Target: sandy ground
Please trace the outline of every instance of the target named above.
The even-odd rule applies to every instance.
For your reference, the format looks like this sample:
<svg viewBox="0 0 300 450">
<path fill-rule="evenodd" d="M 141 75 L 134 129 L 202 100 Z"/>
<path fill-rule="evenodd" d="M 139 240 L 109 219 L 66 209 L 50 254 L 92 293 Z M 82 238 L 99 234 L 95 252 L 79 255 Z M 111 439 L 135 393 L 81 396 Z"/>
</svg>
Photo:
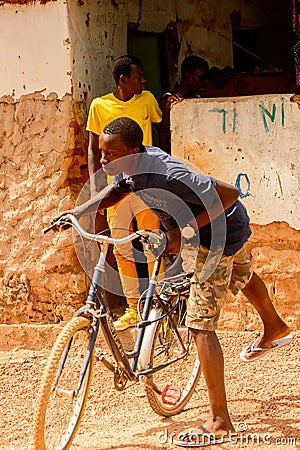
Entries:
<svg viewBox="0 0 300 450">
<path fill-rule="evenodd" d="M 218 332 L 224 354 L 229 408 L 237 431 L 236 443 L 217 445 L 213 448 L 240 449 L 279 449 L 300 449 L 300 367 L 299 354 L 300 332 L 295 332 L 293 341 L 290 345 L 271 352 L 262 359 L 250 364 L 241 363 L 238 356 L 241 349 L 255 337 L 253 333 Z M 155 450 L 180 448 L 172 444 L 172 434 L 176 437 L 180 431 L 192 429 L 206 419 L 208 404 L 205 386 L 201 377 L 198 387 L 185 411 L 171 418 L 164 418 L 156 415 L 149 406 L 141 385 L 135 385 L 120 393 L 113 389 L 112 374 L 99 362 L 95 366 L 91 392 L 83 420 L 72 447 L 77 450 L 120 449 L 144 449 Z M 39 381 L 46 361 L 48 350 L 30 350 L 15 348 L 12 350 L 0 353 L 0 448 L 4 450 L 29 450 L 31 444 L 32 418 Z M 244 444 L 240 441 L 244 435 Z"/>
</svg>

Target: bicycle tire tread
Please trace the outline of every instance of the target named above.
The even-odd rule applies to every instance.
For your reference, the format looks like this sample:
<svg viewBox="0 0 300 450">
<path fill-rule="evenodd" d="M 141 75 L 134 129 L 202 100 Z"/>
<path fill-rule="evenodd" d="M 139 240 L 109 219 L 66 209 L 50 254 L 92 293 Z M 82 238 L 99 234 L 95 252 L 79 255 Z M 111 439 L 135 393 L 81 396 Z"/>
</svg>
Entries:
<svg viewBox="0 0 300 450">
<path fill-rule="evenodd" d="M 173 407 L 168 407 L 164 406 L 160 400 L 159 401 L 158 396 L 150 387 L 146 387 L 146 393 L 148 401 L 151 407 L 155 413 L 161 416 L 168 417 L 179 414 L 184 408 L 190 399 L 194 392 L 196 388 L 198 382 L 201 375 L 201 370 L 200 363 L 196 367 L 196 360 L 194 365 L 191 369 L 191 372 L 195 371 L 192 381 L 191 386 L 186 394 L 182 400 L 178 404 Z M 151 351 L 151 356 L 153 354 L 158 336 L 160 326 L 160 321 L 156 329 Z"/>
<path fill-rule="evenodd" d="M 41 381 L 36 403 L 33 424 L 33 439 L 32 450 L 46 450 L 44 439 L 44 424 L 48 400 L 50 395 L 50 391 L 54 376 L 55 376 L 60 359 L 64 349 L 72 336 L 78 331 L 82 329 L 89 328 L 91 325 L 90 320 L 84 317 L 77 317 L 70 320 L 60 332 L 49 355 L 48 359 Z M 72 436 L 65 449 L 69 448 L 74 438 L 82 417 L 86 403 L 92 376 L 94 362 L 94 358 L 92 354 L 91 361 L 91 365 L 87 383 L 86 391 L 79 417 L 73 431 Z"/>
</svg>

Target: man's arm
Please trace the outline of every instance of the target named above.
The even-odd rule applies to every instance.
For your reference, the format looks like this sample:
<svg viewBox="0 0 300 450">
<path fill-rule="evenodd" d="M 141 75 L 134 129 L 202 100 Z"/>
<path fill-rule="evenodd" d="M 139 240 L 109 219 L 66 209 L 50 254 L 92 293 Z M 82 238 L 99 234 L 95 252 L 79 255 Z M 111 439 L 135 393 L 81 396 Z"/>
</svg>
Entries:
<svg viewBox="0 0 300 450">
<path fill-rule="evenodd" d="M 78 218 L 83 215 L 100 210 L 103 210 L 117 203 L 128 194 L 121 192 L 114 189 L 113 185 L 109 185 L 93 196 L 86 202 L 81 205 L 74 207 L 73 214 Z"/>
<path fill-rule="evenodd" d="M 237 201 L 239 197 L 239 191 L 233 186 L 222 181 L 216 180 L 215 195 L 212 203 L 209 209 L 210 210 L 204 209 L 195 217 L 198 229 L 206 225 L 220 215 Z M 178 254 L 180 250 L 181 242 L 181 235 L 180 230 L 181 229 L 177 228 L 166 233 L 168 243 L 167 244 L 166 251 L 171 254 Z M 190 224 L 193 226 L 195 224 Z"/>
<path fill-rule="evenodd" d="M 216 194 L 212 204 L 208 211 L 205 209 L 200 212 L 195 218 L 197 223 L 198 228 L 205 226 L 225 211 L 237 201 L 239 197 L 239 191 L 234 186 L 218 180 L 216 180 L 216 185 L 215 190 Z"/>
<path fill-rule="evenodd" d="M 106 209 L 111 206 L 117 203 L 127 194 L 121 192 L 114 189 L 113 185 L 109 185 L 96 194 L 92 197 L 86 202 L 82 204 L 77 206 L 73 209 L 64 211 L 62 212 L 52 220 L 52 223 L 56 222 L 58 219 L 67 214 L 73 214 L 77 218 L 87 214 L 93 212 Z"/>
<path fill-rule="evenodd" d="M 178 94 L 174 94 L 172 95 L 166 95 L 162 97 L 159 103 L 160 108 L 162 112 L 162 121 L 160 122 L 158 127 L 159 141 L 160 148 L 169 154 L 171 154 L 171 143 L 170 120 L 170 113 L 171 105 L 176 102 L 180 102 L 184 99 Z"/>
<path fill-rule="evenodd" d="M 100 157 L 99 140 L 99 136 L 96 134 L 90 131 L 89 133 L 88 156 L 88 167 L 90 179 L 90 183 L 91 199 L 98 191 L 96 182 L 97 178 L 96 176 L 92 176 L 100 169 Z"/>
</svg>

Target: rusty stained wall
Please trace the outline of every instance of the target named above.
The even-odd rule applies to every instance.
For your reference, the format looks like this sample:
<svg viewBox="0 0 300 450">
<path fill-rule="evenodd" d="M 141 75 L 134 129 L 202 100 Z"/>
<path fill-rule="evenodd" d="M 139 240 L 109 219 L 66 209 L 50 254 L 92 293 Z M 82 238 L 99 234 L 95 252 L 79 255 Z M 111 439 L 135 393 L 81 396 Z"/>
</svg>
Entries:
<svg viewBox="0 0 300 450">
<path fill-rule="evenodd" d="M 300 112 L 295 104 L 289 102 L 290 95 L 263 95 L 257 96 L 229 98 L 186 100 L 174 106 L 171 113 L 172 141 L 173 154 L 187 160 L 195 169 L 232 184 L 239 188 L 242 201 L 247 208 L 251 221 L 253 233 L 247 245 L 255 270 L 265 280 L 271 297 L 280 313 L 294 327 L 300 327 L 300 269 L 300 204 L 299 199 L 300 177 L 299 128 Z M 221 327 L 241 329 L 258 327 L 258 315 L 246 303 L 241 293 L 237 298 L 230 297 L 225 307 Z"/>
<path fill-rule="evenodd" d="M 52 233 L 43 236 L 43 230 L 57 211 L 73 206 L 81 186 L 87 178 L 85 129 L 86 115 L 86 103 L 74 101 L 72 94 L 72 76 L 70 60 L 70 42 L 68 30 L 68 14 L 66 2 L 60 0 L 53 2 L 1 2 L 0 15 L 2 45 L 0 53 L 0 73 L 1 77 L 0 96 L 0 191 L 2 214 L 0 220 L 1 255 L 0 260 L 0 320 L 5 323 L 56 321 L 71 314 L 75 305 L 83 298 L 86 289 L 84 275 L 75 255 L 71 235 L 67 233 L 57 236 Z"/>
</svg>

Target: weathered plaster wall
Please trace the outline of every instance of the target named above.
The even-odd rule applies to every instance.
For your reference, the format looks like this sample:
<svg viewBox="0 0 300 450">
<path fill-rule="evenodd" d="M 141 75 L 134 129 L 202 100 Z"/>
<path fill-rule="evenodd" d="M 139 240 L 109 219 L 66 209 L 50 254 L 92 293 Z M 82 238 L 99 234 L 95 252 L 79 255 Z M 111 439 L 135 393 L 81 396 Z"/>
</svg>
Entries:
<svg viewBox="0 0 300 450">
<path fill-rule="evenodd" d="M 94 97 L 114 90 L 115 84 L 111 74 L 112 63 L 115 58 L 127 53 L 127 22 L 139 22 L 141 31 L 162 32 L 169 22 L 176 19 L 176 6 L 174 0 L 161 4 L 159 0 L 139 2 L 135 0 L 129 0 L 125 2 L 112 2 L 87 0 L 79 3 L 68 1 L 70 39 L 72 43 L 71 51 L 72 55 L 72 68 L 74 87 L 74 95 L 77 100 L 84 100 L 89 104 Z"/>
<path fill-rule="evenodd" d="M 139 31 L 162 33 L 171 21 L 177 22 L 178 36 L 180 45 L 178 67 L 184 57 L 192 53 L 206 58 L 211 66 L 224 67 L 228 65 L 232 67 L 232 42 L 230 14 L 234 11 L 241 12 L 241 25 L 249 27 L 272 25 L 281 27 L 289 21 L 289 10 L 283 2 L 276 2 L 269 0 L 262 2 L 249 2 L 245 0 L 231 0 L 217 4 L 214 0 L 194 0 L 189 2 L 182 0 L 168 0 L 164 2 L 157 0 L 130 0 L 122 2 L 115 2 L 85 0 L 81 2 L 68 1 L 69 35 L 71 43 L 72 78 L 75 98 L 79 100 L 84 100 L 89 105 L 93 98 L 113 90 L 115 85 L 111 75 L 111 67 L 113 59 L 127 52 L 127 22 L 139 23 Z"/>
<path fill-rule="evenodd" d="M 214 177 L 233 184 L 239 188 L 243 202 L 247 208 L 252 223 L 253 233 L 247 245 L 256 270 L 266 282 L 271 296 L 279 311 L 294 326 L 300 327 L 299 299 L 300 285 L 300 211 L 299 194 L 300 180 L 299 127 L 300 113 L 296 105 L 289 102 L 290 95 L 270 95 L 233 98 L 186 100 L 174 106 L 171 113 L 172 141 L 173 154 L 188 160 L 202 171 Z M 250 327 L 256 324 L 257 317 L 249 306 L 245 307 L 245 302 L 240 294 L 237 301 L 231 297 L 225 309 L 224 324 L 230 327 Z"/>
<path fill-rule="evenodd" d="M 53 2 L 2 2 L 0 9 L 1 36 L 0 67 L 1 82 L 0 87 L 0 195 L 2 214 L 0 218 L 0 238 L 1 246 L 0 269 L 0 322 L 11 323 L 34 321 L 57 321 L 70 315 L 75 306 L 83 297 L 86 288 L 83 272 L 75 256 L 72 239 L 69 232 L 57 236 L 52 233 L 43 236 L 43 230 L 57 211 L 65 209 L 74 205 L 80 188 L 87 178 L 85 129 L 86 115 L 86 105 L 82 102 L 74 102 L 72 94 L 72 81 L 70 43 L 68 25 L 68 12 L 66 2 L 60 0 Z"/>
<path fill-rule="evenodd" d="M 140 23 L 139 30 L 144 31 L 162 33 L 171 21 L 177 22 L 180 45 L 178 67 L 185 55 L 193 53 L 206 58 L 211 66 L 215 65 L 221 68 L 232 64 L 232 43 L 230 14 L 234 11 L 241 13 L 241 25 L 250 27 L 279 26 L 290 22 L 289 10 L 283 2 L 268 0 L 262 2 L 249 2 L 245 0 L 231 0 L 218 4 L 213 0 L 195 0 L 187 2 L 182 0 L 168 0 L 163 3 L 159 0 L 96 1 L 88 0 L 77 2 L 71 0 L 43 1 L 39 2 L 7 0 L 0 4 L 1 43 L 0 60 L 0 74 L 1 78 L 0 95 L 11 95 L 15 100 L 21 95 L 43 90 L 46 95 L 51 92 L 56 92 L 60 98 L 66 93 L 72 92 L 76 101 L 86 101 L 88 106 L 92 99 L 114 89 L 114 82 L 111 76 L 111 67 L 113 59 L 127 52 L 127 22 Z"/>
<path fill-rule="evenodd" d="M 289 101 L 290 95 L 267 95 L 259 96 L 193 100 L 186 100 L 181 104 L 175 106 L 173 111 L 172 142 L 173 154 L 182 155 L 206 173 L 238 186 L 252 221 L 261 225 L 275 221 L 285 221 L 293 228 L 300 229 L 299 172 L 299 125 L 300 115 L 297 106 Z"/>
<path fill-rule="evenodd" d="M 50 92 L 56 92 L 60 99 L 65 93 L 71 93 L 70 50 L 70 43 L 67 22 L 67 10 L 65 1 L 59 0 L 55 2 L 49 2 L 45 4 L 33 3 L 19 5 L 1 2 L 0 9 L 1 42 L 0 61 L 0 96 L 9 95 L 16 99 L 22 95 L 42 90 L 47 96 Z"/>
<path fill-rule="evenodd" d="M 43 229 L 48 225 L 55 212 L 69 208 L 74 204 L 80 185 L 86 176 L 86 163 L 82 143 L 82 127 L 80 110 L 74 111 L 71 95 L 65 95 L 60 101 L 54 93 L 45 98 L 40 94 L 22 96 L 16 103 L 9 97 L 1 97 L 0 102 L 0 198 L 2 214 L 0 218 L 0 238 L 1 246 L 0 269 L 0 312 L 1 322 L 8 323 L 35 321 L 56 321 L 68 315 L 74 306 L 74 299 L 78 303 L 85 291 L 84 276 L 75 256 L 71 237 L 68 232 L 57 235 L 50 233 L 43 237 Z"/>
<path fill-rule="evenodd" d="M 74 95 L 77 100 L 87 101 L 88 106 L 94 97 L 101 95 L 114 89 L 114 82 L 111 75 L 111 69 L 114 58 L 122 54 L 126 54 L 127 42 L 127 12 L 126 2 L 119 3 L 115 2 L 100 1 L 96 2 L 89 0 L 82 2 L 68 1 L 69 33 L 71 42 L 72 68 L 72 76 L 74 88 Z"/>
</svg>

